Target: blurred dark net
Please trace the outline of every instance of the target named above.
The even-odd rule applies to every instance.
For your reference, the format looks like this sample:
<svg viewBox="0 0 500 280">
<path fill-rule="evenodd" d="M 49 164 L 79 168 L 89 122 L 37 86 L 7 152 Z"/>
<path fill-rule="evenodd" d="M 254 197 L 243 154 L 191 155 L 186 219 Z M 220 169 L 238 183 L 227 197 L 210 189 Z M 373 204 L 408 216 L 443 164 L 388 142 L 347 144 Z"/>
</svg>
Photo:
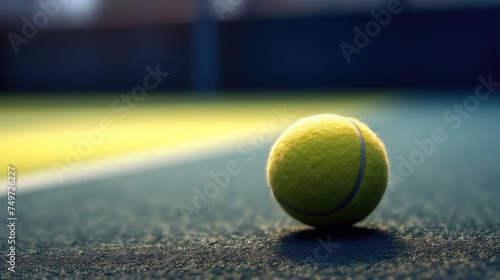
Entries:
<svg viewBox="0 0 500 280">
<path fill-rule="evenodd" d="M 493 0 L 471 1 L 421 0 L 417 1 L 379 0 L 334 1 L 324 0 L 311 1 L 299 0 L 146 0 L 142 1 L 122 0 L 46 0 L 30 1 L 0 0 L 0 92 L 32 92 L 115 91 L 128 90 L 142 81 L 147 66 L 171 73 L 167 81 L 155 90 L 171 91 L 264 90 L 285 90 L 355 88 L 434 88 L 467 87 L 476 85 L 478 75 L 500 77 L 500 2 Z"/>
</svg>

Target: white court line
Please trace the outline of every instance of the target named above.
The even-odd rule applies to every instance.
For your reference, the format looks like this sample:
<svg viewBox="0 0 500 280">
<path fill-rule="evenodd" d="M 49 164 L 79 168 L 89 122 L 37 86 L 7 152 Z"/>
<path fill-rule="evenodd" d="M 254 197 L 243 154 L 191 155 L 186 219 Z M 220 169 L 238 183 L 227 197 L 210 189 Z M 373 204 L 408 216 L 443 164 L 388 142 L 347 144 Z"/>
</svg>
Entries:
<svg viewBox="0 0 500 280">
<path fill-rule="evenodd" d="M 18 174 L 17 188 L 16 192 L 24 193 L 32 191 L 63 186 L 67 186 L 77 183 L 118 176 L 124 174 L 137 173 L 141 171 L 149 170 L 159 166 L 166 167 L 173 166 L 185 163 L 222 155 L 235 153 L 236 149 L 236 144 L 248 137 L 255 134 L 255 130 L 249 130 L 249 133 L 241 134 L 229 133 L 222 135 L 217 135 L 217 139 L 224 139 L 223 141 L 212 139 L 199 140 L 184 144 L 165 148 L 165 147 L 123 155 L 114 156 L 99 160 L 95 160 L 84 163 L 74 169 L 73 173 L 65 173 L 61 182 L 52 168 L 40 171 L 24 174 L 22 170 L 17 170 Z M 0 184 L 0 197 L 6 196 L 7 188 L 7 177 Z"/>
</svg>

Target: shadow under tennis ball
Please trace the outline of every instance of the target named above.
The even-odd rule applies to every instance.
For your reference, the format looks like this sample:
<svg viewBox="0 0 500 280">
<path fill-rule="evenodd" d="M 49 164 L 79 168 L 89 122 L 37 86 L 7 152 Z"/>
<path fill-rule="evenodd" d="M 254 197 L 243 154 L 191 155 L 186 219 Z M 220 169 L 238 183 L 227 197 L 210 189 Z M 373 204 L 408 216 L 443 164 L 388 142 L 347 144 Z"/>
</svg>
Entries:
<svg viewBox="0 0 500 280">
<path fill-rule="evenodd" d="M 365 263 L 375 263 L 397 258 L 403 254 L 405 245 L 404 241 L 395 236 L 395 233 L 391 233 L 378 229 L 358 227 L 346 227 L 335 229 L 308 229 L 292 232 L 280 239 L 278 251 L 287 259 L 299 263 L 327 263 L 340 265 L 344 264 Z"/>
</svg>

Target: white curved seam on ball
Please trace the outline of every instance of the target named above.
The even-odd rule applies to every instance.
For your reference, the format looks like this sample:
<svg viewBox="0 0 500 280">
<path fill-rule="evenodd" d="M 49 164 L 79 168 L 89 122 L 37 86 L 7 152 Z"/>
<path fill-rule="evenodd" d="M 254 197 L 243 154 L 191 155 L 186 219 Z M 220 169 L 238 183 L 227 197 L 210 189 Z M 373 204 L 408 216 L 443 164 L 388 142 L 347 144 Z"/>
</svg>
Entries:
<svg viewBox="0 0 500 280">
<path fill-rule="evenodd" d="M 354 121 L 347 120 L 352 123 L 357 132 L 360 143 L 361 156 L 360 157 L 360 171 L 353 190 L 345 200 L 339 205 L 333 209 L 320 213 L 314 213 L 301 210 L 291 205 L 283 199 L 280 196 L 273 192 L 274 196 L 278 199 L 288 207 L 302 214 L 313 216 L 323 216 L 327 215 L 332 214 L 346 207 L 354 198 L 359 190 L 363 180 L 366 162 L 366 150 L 364 138 L 362 133 L 360 129 Z"/>
</svg>

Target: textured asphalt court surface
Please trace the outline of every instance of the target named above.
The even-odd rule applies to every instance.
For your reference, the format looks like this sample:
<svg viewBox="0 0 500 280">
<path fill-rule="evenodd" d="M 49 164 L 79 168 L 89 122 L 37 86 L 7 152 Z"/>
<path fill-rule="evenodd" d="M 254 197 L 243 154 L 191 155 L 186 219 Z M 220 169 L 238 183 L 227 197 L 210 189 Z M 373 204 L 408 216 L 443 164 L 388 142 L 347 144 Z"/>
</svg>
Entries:
<svg viewBox="0 0 500 280">
<path fill-rule="evenodd" d="M 500 166 L 500 103 L 490 100 L 484 103 L 457 127 L 458 121 L 446 122 L 442 114 L 463 98 L 455 98 L 434 104 L 417 100 L 403 108 L 387 108 L 384 118 L 361 117 L 384 140 L 389 152 L 392 176 L 399 175 L 400 156 L 407 158 L 417 147 L 413 140 L 429 138 L 434 129 L 442 128 L 447 137 L 446 142 L 439 144 L 412 173 L 389 189 L 375 212 L 355 227 L 334 231 L 318 231 L 302 225 L 288 217 L 271 198 L 265 180 L 265 164 L 270 143 L 253 158 L 237 152 L 237 145 L 228 148 L 233 153 L 167 168 L 159 166 L 151 170 L 27 193 L 18 198 L 17 273 L 6 272 L 6 261 L 2 262 L 1 279 L 114 278 L 228 278 L 275 277 L 287 279 L 300 278 L 389 278 L 500 279 L 500 189 L 498 177 Z M 186 222 L 179 210 L 180 203 L 192 204 L 193 188 L 200 189 L 211 180 L 208 172 L 224 170 L 229 161 L 237 161 L 242 171 L 214 198 L 209 200 L 209 206 L 195 214 Z M 0 250 L 7 252 L 7 242 L 0 242 Z M 0 228 L 1 236 L 7 236 L 6 226 Z M 4 222 L 7 214 L 2 210 L 0 218 Z M 0 205 L 7 205 L 2 196 Z"/>
</svg>

